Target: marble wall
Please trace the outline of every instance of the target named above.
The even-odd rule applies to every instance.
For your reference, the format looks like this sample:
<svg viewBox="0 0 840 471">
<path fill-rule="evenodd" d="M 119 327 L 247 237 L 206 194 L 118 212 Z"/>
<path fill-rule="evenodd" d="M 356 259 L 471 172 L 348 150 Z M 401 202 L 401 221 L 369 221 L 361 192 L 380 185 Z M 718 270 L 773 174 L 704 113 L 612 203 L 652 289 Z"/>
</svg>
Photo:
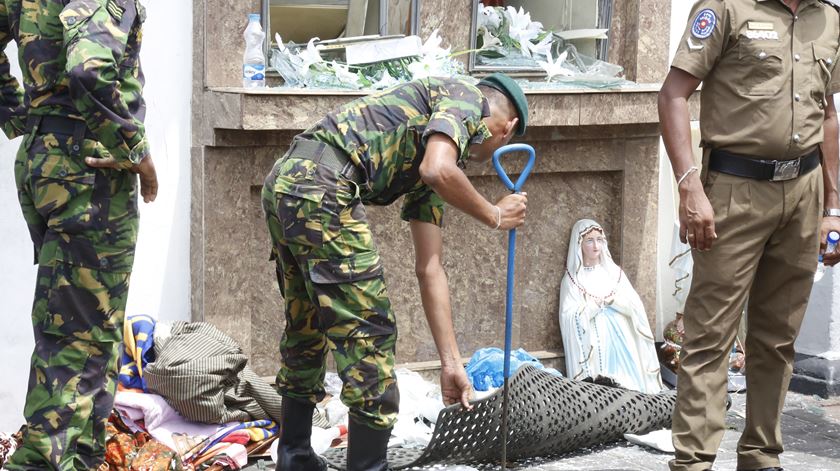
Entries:
<svg viewBox="0 0 840 471">
<path fill-rule="evenodd" d="M 327 95 L 266 93 L 247 94 L 223 88 L 238 86 L 241 34 L 247 12 L 259 11 L 259 1 L 195 0 L 196 30 L 192 166 L 193 178 L 191 257 L 193 319 L 211 322 L 233 335 L 251 355 L 252 366 L 260 374 L 274 374 L 278 363 L 277 347 L 283 327 L 282 300 L 277 288 L 259 196 L 263 178 L 294 134 L 338 104 L 353 99 L 356 93 Z M 558 321 L 558 297 L 571 227 L 578 218 L 594 218 L 606 227 L 612 252 L 639 291 L 653 324 L 656 292 L 656 226 L 658 183 L 658 134 L 654 88 L 628 93 L 544 93 L 529 95 L 531 126 L 523 140 L 535 146 L 539 161 L 526 186 L 530 201 L 527 225 L 520 230 L 518 240 L 514 345 L 531 350 L 561 350 Z M 445 226 L 445 266 L 449 278 L 456 329 L 462 355 L 469 356 L 477 348 L 503 344 L 506 235 L 483 226 L 455 210 L 448 211 Z M 398 218 L 399 205 L 368 210 L 376 241 L 380 249 L 400 334 L 398 362 L 433 360 L 437 357 L 422 309 L 414 271 L 409 227 Z M 665 0 L 616 0 L 615 35 L 609 54 L 624 62 L 629 77 L 648 77 L 667 60 L 667 39 L 647 40 L 659 33 L 639 18 L 639 11 L 668 7 Z M 421 35 L 425 37 L 435 28 L 455 50 L 468 47 L 470 1 L 421 0 Z M 493 201 L 506 192 L 489 165 L 479 168 L 472 164 L 467 171 L 477 189 Z M 513 157 L 506 165 L 515 170 L 522 163 Z"/>
<path fill-rule="evenodd" d="M 616 127 L 610 132 L 581 133 L 578 139 L 564 140 L 559 136 L 577 134 L 574 128 L 535 130 L 525 139 L 537 149 L 538 162 L 525 187 L 529 195 L 529 219 L 518 235 L 514 345 L 531 350 L 561 350 L 558 320 L 558 297 L 571 227 L 578 218 L 594 218 L 607 229 L 611 250 L 638 288 L 653 321 L 655 298 L 655 223 L 657 186 L 655 126 L 645 129 Z M 277 363 L 277 346 L 283 326 L 281 298 L 275 282 L 273 263 L 268 261 L 269 243 L 259 199 L 262 180 L 291 132 L 261 132 L 248 138 L 269 145 L 244 147 L 237 137 L 222 138 L 221 144 L 203 150 L 202 205 L 203 250 L 201 256 L 203 295 L 203 310 L 196 315 L 232 334 L 250 353 L 253 367 L 262 374 L 271 374 Z M 490 230 L 450 207 L 444 229 L 445 265 L 449 278 L 455 323 L 462 354 L 468 357 L 476 348 L 503 343 L 506 253 L 506 233 Z M 399 326 L 398 362 L 434 360 L 437 354 L 425 321 L 414 272 L 409 226 L 398 218 L 399 205 L 368 208 L 376 243 L 381 251 L 388 287 Z M 488 165 L 467 168 L 475 187 L 491 201 L 503 196 L 506 191 Z M 525 160 L 515 155 L 505 162 L 513 174 Z"/>
</svg>

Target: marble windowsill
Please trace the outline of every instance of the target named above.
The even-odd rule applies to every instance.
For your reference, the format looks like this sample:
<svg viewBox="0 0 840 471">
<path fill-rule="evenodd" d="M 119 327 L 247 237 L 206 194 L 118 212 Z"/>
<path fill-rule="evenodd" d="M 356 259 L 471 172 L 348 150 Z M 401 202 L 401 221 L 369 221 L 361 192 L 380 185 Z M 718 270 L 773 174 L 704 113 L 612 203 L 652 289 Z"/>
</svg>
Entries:
<svg viewBox="0 0 840 471">
<path fill-rule="evenodd" d="M 277 88 L 255 89 L 218 87 L 207 89 L 207 98 L 204 111 L 213 129 L 253 131 L 303 130 L 322 116 L 325 111 L 332 109 L 358 96 L 364 96 L 371 91 L 290 89 Z M 604 90 L 589 89 L 527 90 L 530 112 L 529 127 L 585 126 L 646 125 L 658 125 L 657 98 L 660 84 L 640 84 L 633 87 Z M 698 116 L 697 100 L 692 100 L 692 116 Z"/>
</svg>

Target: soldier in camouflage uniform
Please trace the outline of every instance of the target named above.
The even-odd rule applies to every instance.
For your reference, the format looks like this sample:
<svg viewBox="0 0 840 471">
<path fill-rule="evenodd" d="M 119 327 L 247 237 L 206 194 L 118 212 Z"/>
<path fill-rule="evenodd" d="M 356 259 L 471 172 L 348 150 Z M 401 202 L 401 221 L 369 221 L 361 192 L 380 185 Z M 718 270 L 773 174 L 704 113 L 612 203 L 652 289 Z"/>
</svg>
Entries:
<svg viewBox="0 0 840 471">
<path fill-rule="evenodd" d="M 525 194 L 508 195 L 494 205 L 479 195 L 461 169 L 468 160 L 487 161 L 495 150 L 526 129 L 527 105 L 521 90 L 511 79 L 498 73 L 475 86 L 459 80 L 432 78 L 414 81 L 346 104 L 295 138 L 290 150 L 277 161 L 265 182 L 262 198 L 277 264 L 278 280 L 284 297 L 286 325 L 281 343 L 282 365 L 276 378 L 284 399 L 277 470 L 321 470 L 327 467 L 310 449 L 311 418 L 314 404 L 324 398 L 325 355 L 332 350 L 343 385 L 341 399 L 350 409 L 348 470 L 386 470 L 385 450 L 396 417 L 399 397 L 394 370 L 396 324 L 385 286 L 383 271 L 365 212 L 365 204 L 388 205 L 405 194 L 401 217 L 410 223 L 415 248 L 416 266 L 423 304 L 442 363 L 441 386 L 446 404 L 460 402 L 467 408 L 471 387 L 461 363 L 452 324 L 447 282 L 442 265 L 442 221 L 445 201 L 493 228 L 506 230 L 524 223 L 526 200 Z"/>
<path fill-rule="evenodd" d="M 137 172 L 140 176 L 140 191 L 146 203 L 155 199 L 157 180 L 143 126 L 144 104 L 141 95 L 143 79 L 138 60 L 144 11 L 138 0 L 44 0 L 37 2 L 2 0 L 0 4 L 0 119 L 7 137 L 24 136 L 15 164 L 15 177 L 21 206 L 34 246 L 38 271 L 32 315 L 35 344 L 24 414 L 28 425 L 22 445 L 5 465 L 7 470 L 95 470 L 104 460 L 105 426 L 113 405 L 119 344 L 138 227 Z M 10 74 L 7 56 L 2 52 L 12 39 L 17 42 L 26 93 Z"/>
</svg>

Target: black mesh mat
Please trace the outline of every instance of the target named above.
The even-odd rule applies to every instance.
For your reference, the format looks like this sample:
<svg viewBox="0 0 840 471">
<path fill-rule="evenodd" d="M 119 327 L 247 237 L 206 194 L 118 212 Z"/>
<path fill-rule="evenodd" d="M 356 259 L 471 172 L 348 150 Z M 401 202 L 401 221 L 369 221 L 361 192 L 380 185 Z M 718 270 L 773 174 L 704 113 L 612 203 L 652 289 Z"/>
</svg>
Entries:
<svg viewBox="0 0 840 471">
<path fill-rule="evenodd" d="M 642 434 L 669 426 L 676 398 L 674 391 L 654 395 L 565 379 L 529 366 L 523 366 L 509 379 L 508 460 L 522 460 L 538 457 L 549 457 L 621 439 L 624 433 Z M 492 395 L 474 403 L 472 412 L 464 410 L 458 405 L 448 407 L 440 412 L 430 444 L 424 449 L 389 449 L 388 457 L 391 468 L 396 469 L 439 463 L 449 464 L 494 463 L 499 461 L 501 448 L 502 388 Z M 324 455 L 332 467 L 345 470 L 345 449 L 331 449 Z"/>
</svg>

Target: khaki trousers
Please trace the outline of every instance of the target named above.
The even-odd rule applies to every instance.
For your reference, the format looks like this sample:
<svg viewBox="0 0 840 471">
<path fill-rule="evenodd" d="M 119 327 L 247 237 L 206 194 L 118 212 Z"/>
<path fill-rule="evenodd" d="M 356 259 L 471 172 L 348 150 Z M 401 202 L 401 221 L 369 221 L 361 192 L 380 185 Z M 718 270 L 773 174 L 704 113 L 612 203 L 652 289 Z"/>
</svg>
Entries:
<svg viewBox="0 0 840 471">
<path fill-rule="evenodd" d="M 711 468 L 724 432 L 727 376 L 729 353 L 735 339 L 744 304 L 749 296 L 745 347 L 747 386 L 746 426 L 738 445 L 738 470 L 780 466 L 778 457 L 783 450 L 779 419 L 791 377 L 794 345 L 808 301 L 817 263 L 823 194 L 822 172 L 819 167 L 807 174 L 786 182 L 758 181 L 710 171 L 705 177 L 705 189 L 715 213 L 717 239 L 709 252 L 692 251 L 694 266 L 692 286 L 685 307 L 685 339 L 678 378 L 678 396 L 673 418 L 673 440 L 676 458 L 669 463 L 671 471 L 697 471 Z"/>
</svg>

